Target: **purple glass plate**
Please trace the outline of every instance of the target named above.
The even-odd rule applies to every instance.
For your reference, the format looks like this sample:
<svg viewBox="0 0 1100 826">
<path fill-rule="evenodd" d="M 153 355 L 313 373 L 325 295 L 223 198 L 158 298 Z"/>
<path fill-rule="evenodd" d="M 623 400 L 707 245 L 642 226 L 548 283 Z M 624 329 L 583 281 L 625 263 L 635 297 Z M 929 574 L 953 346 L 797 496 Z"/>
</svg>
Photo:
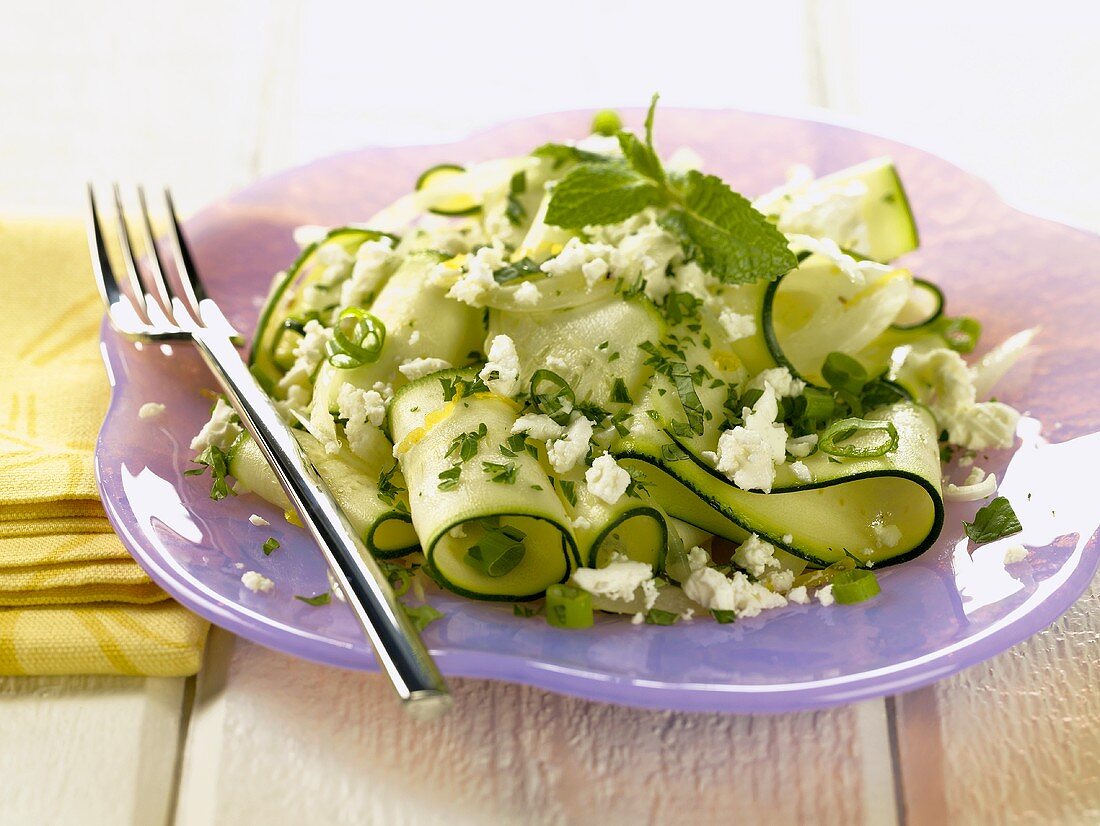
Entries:
<svg viewBox="0 0 1100 826">
<path fill-rule="evenodd" d="M 998 397 L 1026 409 L 1018 450 L 979 458 L 979 464 L 996 472 L 1026 529 L 1022 535 L 975 549 L 967 545 L 961 522 L 976 506 L 948 506 L 945 530 L 936 546 L 917 560 L 881 572 L 882 596 L 857 606 L 792 606 L 728 626 L 702 621 L 666 627 L 638 626 L 608 616 L 587 632 L 568 632 L 513 615 L 512 609 L 434 593 L 430 600 L 445 614 L 424 635 L 446 674 L 510 680 L 596 700 L 672 709 L 762 713 L 814 708 L 913 689 L 993 656 L 1051 624 L 1084 592 L 1100 560 L 1094 474 L 1100 458 L 1100 419 L 1093 396 L 1100 385 L 1100 361 L 1094 331 L 1100 303 L 1100 238 L 1014 211 L 978 180 L 935 157 L 882 138 L 816 122 L 735 112 L 668 110 L 660 112 L 658 135 L 663 151 L 691 145 L 737 190 L 755 194 L 777 183 L 795 162 L 825 173 L 879 155 L 893 155 L 908 189 L 924 242 L 907 264 L 946 289 L 950 312 L 981 317 L 987 344 L 1025 327 L 1043 325 L 1037 349 L 998 390 Z M 303 532 L 286 524 L 277 510 L 249 496 L 211 503 L 204 480 L 182 476 L 191 459 L 187 444 L 204 420 L 210 403 L 197 392 L 213 381 L 188 347 L 168 353 L 126 342 L 105 327 L 102 347 L 115 392 L 97 450 L 97 476 L 109 517 L 128 548 L 153 578 L 179 601 L 213 622 L 260 644 L 325 664 L 374 671 L 374 659 L 345 605 L 312 607 L 292 598 L 328 589 L 324 562 Z M 251 331 L 271 277 L 296 255 L 290 230 L 302 223 L 337 224 L 362 220 L 409 188 L 419 172 L 432 164 L 522 153 L 544 141 L 583 135 L 591 113 L 573 112 L 510 123 L 456 145 L 364 150 L 333 157 L 270 178 L 204 210 L 186 224 L 199 267 L 211 293 L 240 331 Z M 239 581 L 244 570 L 257 570 L 277 582 L 271 594 L 252 594 Z M 1031 548 L 1026 561 L 1005 566 L 1005 547 L 1018 540 Z M 136 411 L 146 401 L 167 403 L 167 415 L 142 421 Z M 283 545 L 267 558 L 260 545 L 271 535 Z M 266 516 L 272 527 L 253 527 L 246 518 L 253 512 Z"/>
</svg>

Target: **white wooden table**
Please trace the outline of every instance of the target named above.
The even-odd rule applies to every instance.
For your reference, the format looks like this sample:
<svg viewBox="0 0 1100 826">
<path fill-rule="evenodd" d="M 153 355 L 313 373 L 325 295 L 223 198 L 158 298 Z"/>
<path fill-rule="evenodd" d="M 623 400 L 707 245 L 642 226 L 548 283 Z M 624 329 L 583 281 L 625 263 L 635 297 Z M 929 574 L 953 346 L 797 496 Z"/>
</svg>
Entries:
<svg viewBox="0 0 1100 826">
<path fill-rule="evenodd" d="M 515 4 L 426 3 L 403 9 L 323 3 L 202 1 L 169 18 L 156 3 L 120 4 L 91 14 L 77 3 L 26 4 L 6 12 L 0 32 L 0 210 L 69 213 L 79 209 L 80 183 L 89 176 L 170 182 L 191 207 L 277 168 L 355 144 L 447 141 L 501 118 L 560 108 L 640 103 L 659 88 L 669 104 L 795 110 L 816 106 L 855 116 L 983 174 L 1013 199 L 1100 229 L 1096 48 L 1098 13 L 1091 4 L 1052 3 L 1033 13 L 977 4 L 810 0 L 747 5 L 718 16 L 700 1 L 622 5 L 561 2 L 535 16 Z M 331 670 L 279 655 L 216 630 L 198 679 L 62 678 L 0 679 L 0 824 L 210 824 L 496 822 L 754 822 L 891 823 L 1100 823 L 1100 582 L 1056 625 L 1010 651 L 928 689 L 824 712 L 758 717 L 677 714 L 601 706 L 512 685 L 455 679 L 455 712 L 432 726 L 418 725 L 397 714 L 381 678 Z M 662 61 L 608 61 L 617 43 L 650 42 L 660 35 Z M 558 23 L 562 32 L 539 41 L 539 28 Z M 457 65 L 470 81 L 441 82 Z"/>
</svg>

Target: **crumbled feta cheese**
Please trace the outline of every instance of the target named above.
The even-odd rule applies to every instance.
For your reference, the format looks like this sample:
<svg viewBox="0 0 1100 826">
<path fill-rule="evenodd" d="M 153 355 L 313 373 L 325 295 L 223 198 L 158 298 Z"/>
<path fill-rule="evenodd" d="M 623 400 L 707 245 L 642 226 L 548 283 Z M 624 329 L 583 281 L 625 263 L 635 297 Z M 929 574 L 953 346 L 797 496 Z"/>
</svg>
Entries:
<svg viewBox="0 0 1100 826">
<path fill-rule="evenodd" d="M 291 367 L 278 383 L 278 387 L 284 391 L 286 399 L 283 407 L 290 410 L 302 410 L 308 403 L 312 394 L 311 388 L 314 374 L 326 356 L 326 346 L 332 336 L 332 332 L 315 320 L 309 320 L 303 329 L 303 336 L 295 346 L 293 353 L 295 360 Z"/>
<path fill-rule="evenodd" d="M 820 604 L 824 606 L 830 606 L 834 604 L 835 600 L 832 591 L 834 587 L 830 584 L 819 589 L 816 593 L 816 597 Z"/>
<path fill-rule="evenodd" d="M 562 376 L 568 369 L 568 366 L 564 360 L 555 356 L 548 356 L 545 361 L 545 367 L 550 370 Z"/>
<path fill-rule="evenodd" d="M 346 383 L 341 386 L 337 396 L 337 406 L 340 417 L 347 421 L 344 428 L 350 449 L 358 456 L 365 459 L 370 456 L 373 439 L 373 430 L 381 426 L 385 419 L 386 407 L 382 396 L 375 390 L 365 390 Z"/>
<path fill-rule="evenodd" d="M 739 313 L 727 308 L 721 311 L 719 315 L 719 322 L 731 343 L 756 334 L 756 319 L 752 315 Z"/>
<path fill-rule="evenodd" d="M 854 180 L 841 187 L 834 185 L 826 187 L 814 186 L 813 173 L 806 167 L 800 166 L 792 169 L 788 183 L 754 200 L 754 206 L 763 213 L 778 216 L 778 228 L 785 233 L 805 233 L 812 236 L 825 237 L 848 249 L 864 251 L 868 248 L 867 222 L 863 219 L 863 201 L 867 194 L 867 187 L 862 181 Z"/>
<path fill-rule="evenodd" d="M 334 242 L 328 242 L 320 245 L 316 251 L 317 262 L 323 266 L 330 266 L 334 265 L 345 266 L 351 264 L 354 260 L 351 255 L 341 244 Z"/>
<path fill-rule="evenodd" d="M 570 521 L 574 530 L 589 530 L 592 526 L 591 522 L 586 518 L 582 516 L 579 516 Z"/>
<path fill-rule="evenodd" d="M 790 464 L 791 470 L 797 479 L 804 483 L 811 483 L 813 479 L 812 473 L 807 465 L 799 459 Z"/>
<path fill-rule="evenodd" d="M 631 624 L 638 625 L 644 623 L 645 619 L 645 614 L 642 612 L 637 612 L 631 616 Z"/>
<path fill-rule="evenodd" d="M 253 525 L 259 527 L 263 527 L 271 524 L 265 519 L 257 514 L 251 514 L 248 518 L 249 522 Z"/>
<path fill-rule="evenodd" d="M 805 389 L 806 383 L 799 379 L 794 378 L 787 367 L 783 366 L 764 370 L 755 376 L 748 387 L 763 390 L 766 385 L 770 384 L 773 388 L 777 398 L 794 397 L 801 395 Z"/>
<path fill-rule="evenodd" d="M 786 443 L 786 452 L 797 458 L 804 458 L 810 455 L 817 445 L 818 437 L 815 433 L 803 436 L 789 438 Z"/>
<path fill-rule="evenodd" d="M 462 539 L 466 537 L 466 532 L 463 525 L 459 524 L 451 528 L 448 532 L 448 536 L 454 539 Z"/>
<path fill-rule="evenodd" d="M 573 573 L 572 578 L 575 585 L 593 595 L 617 601 L 628 602 L 634 598 L 636 591 L 648 581 L 652 582 L 653 570 L 648 563 L 633 561 L 621 555 L 615 554 L 608 565 L 602 568 L 580 568 Z"/>
<path fill-rule="evenodd" d="M 265 593 L 269 592 L 275 587 L 275 583 L 270 579 L 255 571 L 248 571 L 241 576 L 241 583 L 251 591 L 259 593 Z"/>
<path fill-rule="evenodd" d="M 492 392 L 511 397 L 519 390 L 519 379 L 520 361 L 513 341 L 508 335 L 496 335 L 491 342 L 486 365 L 480 371 L 479 376 L 486 384 Z"/>
<path fill-rule="evenodd" d="M 945 347 L 925 352 L 909 351 L 905 356 L 902 368 L 927 386 L 929 397 L 927 402 L 938 422 L 947 432 L 951 443 L 973 450 L 992 448 L 1006 448 L 1012 445 L 1020 414 L 1008 405 L 994 401 L 978 402 L 972 374 L 959 354 Z"/>
<path fill-rule="evenodd" d="M 642 589 L 644 605 L 647 610 L 652 609 L 657 601 L 659 594 L 659 590 L 656 581 L 651 578 L 642 582 Z"/>
<path fill-rule="evenodd" d="M 788 601 L 795 604 L 799 604 L 803 605 L 809 603 L 809 598 L 806 586 L 797 586 L 799 587 L 792 588 L 787 595 Z"/>
<path fill-rule="evenodd" d="M 540 269 L 552 277 L 561 277 L 578 271 L 583 274 L 590 289 L 601 278 L 607 275 L 610 269 L 608 260 L 614 250 L 611 246 L 601 243 L 587 244 L 575 237 L 569 240 L 557 255 L 549 259 L 541 265 Z"/>
<path fill-rule="evenodd" d="M 754 534 L 738 547 L 733 556 L 733 562 L 757 579 L 763 576 L 768 569 L 778 569 L 781 565 L 774 555 L 775 547 Z"/>
<path fill-rule="evenodd" d="M 231 406 L 226 403 L 224 399 L 219 397 L 211 413 L 210 419 L 193 439 L 190 444 L 191 450 L 201 453 L 213 445 L 223 451 L 227 450 L 236 437 L 242 432 L 237 415 Z"/>
<path fill-rule="evenodd" d="M 792 249 L 809 251 L 827 258 L 856 286 L 864 286 L 868 280 L 892 271 L 891 267 L 880 263 L 864 259 L 858 260 L 847 254 L 830 238 L 798 234 L 788 234 Z"/>
<path fill-rule="evenodd" d="M 688 598 L 710 610 L 733 611 L 736 618 L 757 616 L 764 610 L 786 606 L 787 601 L 782 595 L 774 592 L 763 585 L 751 581 L 743 572 L 738 571 L 728 578 L 714 568 L 705 567 L 692 572 L 682 585 L 683 591 Z"/>
<path fill-rule="evenodd" d="M 526 281 L 521 284 L 515 289 L 514 296 L 515 301 L 518 305 L 525 306 L 533 306 L 538 304 L 541 299 L 541 293 L 538 287 L 534 282 Z"/>
<path fill-rule="evenodd" d="M 708 566 L 710 562 L 710 557 L 706 550 L 698 546 L 694 546 L 688 551 L 687 558 L 690 571 L 700 570 Z"/>
<path fill-rule="evenodd" d="M 793 541 L 793 534 L 787 533 L 782 536 L 782 541 L 784 544 L 789 546 Z"/>
<path fill-rule="evenodd" d="M 975 485 L 981 483 L 985 477 L 986 479 L 986 474 L 984 470 L 977 466 L 973 466 L 963 483 L 965 485 Z"/>
<path fill-rule="evenodd" d="M 429 357 L 425 358 L 416 358 L 403 362 L 397 369 L 410 381 L 414 381 L 427 375 L 451 368 L 451 363 L 443 359 Z"/>
<path fill-rule="evenodd" d="M 676 288 L 681 292 L 686 292 L 705 305 L 711 304 L 714 300 L 709 288 L 710 283 L 713 279 L 696 262 L 692 261 L 673 268 Z"/>
<path fill-rule="evenodd" d="M 722 433 L 718 442 L 716 469 L 724 474 L 738 487 L 744 490 L 759 490 L 770 492 L 775 476 L 775 465 L 784 461 L 787 438 L 785 427 L 774 422 L 779 410 L 773 385 L 765 382 L 764 391 L 752 409 L 743 408 L 744 423 Z"/>
<path fill-rule="evenodd" d="M 879 547 L 893 548 L 900 542 L 902 535 L 900 528 L 893 524 L 885 523 L 883 514 L 879 514 L 871 521 L 871 529 L 874 534 Z"/>
<path fill-rule="evenodd" d="M 1017 563 L 1023 561 L 1028 555 L 1028 549 L 1020 544 L 1011 544 L 1006 549 L 1004 555 L 1004 564 L 1008 565 Z"/>
<path fill-rule="evenodd" d="M 946 484 L 943 489 L 943 496 L 945 501 L 954 502 L 967 502 L 981 500 L 993 495 L 997 488 L 997 478 L 995 474 L 984 475 L 984 473 L 979 477 L 980 481 L 971 484 L 970 480 L 974 475 L 968 476 L 967 482 L 960 486 L 953 483 Z"/>
<path fill-rule="evenodd" d="M 644 280 L 646 296 L 659 304 L 676 283 L 668 275 L 669 266 L 682 258 L 683 250 L 678 240 L 655 221 L 651 220 L 623 238 L 612 253 L 610 263 L 617 276 L 631 282 L 640 277 Z"/>
<path fill-rule="evenodd" d="M 375 294 L 384 280 L 394 257 L 391 238 L 385 237 L 378 240 L 367 241 L 358 248 L 350 276 L 341 286 L 340 309 L 361 306 L 369 301 L 371 296 Z"/>
<path fill-rule="evenodd" d="M 618 140 L 614 135 L 608 136 L 595 133 L 575 142 L 576 148 L 582 151 L 611 156 L 622 156 L 622 151 L 621 145 Z"/>
<path fill-rule="evenodd" d="M 794 571 L 787 569 L 783 569 L 771 573 L 764 577 L 763 582 L 774 590 L 779 593 L 786 593 L 791 589 L 795 576 Z"/>
<path fill-rule="evenodd" d="M 511 433 L 526 433 L 532 438 L 542 441 L 561 437 L 565 432 L 565 427 L 556 422 L 548 416 L 541 414 L 525 414 L 517 419 L 513 424 L 511 429 Z"/>
<path fill-rule="evenodd" d="M 410 335 L 408 339 L 408 344 L 411 346 L 415 346 L 419 341 L 421 337 L 421 334 L 419 330 L 414 330 Z"/>
<path fill-rule="evenodd" d="M 612 505 L 618 502 L 631 482 L 630 474 L 616 463 L 615 459 L 609 454 L 605 454 L 595 459 L 591 467 L 586 470 L 585 479 L 589 491 L 595 496 L 607 503 Z"/>
<path fill-rule="evenodd" d="M 483 295 L 496 289 L 496 282 L 493 276 L 494 271 L 505 265 L 503 251 L 492 246 L 481 247 L 474 255 L 468 257 L 465 262 L 465 273 L 453 284 L 446 296 L 475 307 L 480 307 Z"/>
<path fill-rule="evenodd" d="M 139 408 L 138 415 L 139 419 L 150 419 L 155 418 L 161 415 L 165 412 L 166 408 L 165 404 L 154 402 L 146 402 Z"/>
<path fill-rule="evenodd" d="M 555 473 L 564 474 L 572 470 L 575 465 L 587 455 L 594 430 L 591 421 L 582 416 L 578 416 L 570 424 L 564 436 L 556 440 L 547 442 L 547 458 Z"/>
</svg>

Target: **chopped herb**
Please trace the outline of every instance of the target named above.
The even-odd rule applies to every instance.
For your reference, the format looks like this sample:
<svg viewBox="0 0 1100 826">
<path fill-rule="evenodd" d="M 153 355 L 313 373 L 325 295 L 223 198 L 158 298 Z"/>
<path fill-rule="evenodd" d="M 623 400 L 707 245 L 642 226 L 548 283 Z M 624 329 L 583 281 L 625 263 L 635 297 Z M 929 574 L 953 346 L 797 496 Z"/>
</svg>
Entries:
<svg viewBox="0 0 1100 826">
<path fill-rule="evenodd" d="M 576 397 L 568 382 L 558 374 L 546 369 L 539 369 L 533 373 L 530 384 L 530 394 L 532 403 L 539 412 L 552 418 L 559 424 L 565 424 L 576 405 Z"/>
<path fill-rule="evenodd" d="M 450 468 L 439 473 L 438 477 L 440 481 L 438 485 L 438 490 L 443 491 L 451 491 L 457 489 L 462 469 L 460 464 L 455 464 Z"/>
<path fill-rule="evenodd" d="M 614 362 L 619 359 L 621 355 L 619 351 L 615 351 L 608 355 L 608 362 L 610 363 Z"/>
<path fill-rule="evenodd" d="M 540 272 L 540 266 L 532 259 L 528 257 L 524 257 L 519 260 L 509 264 L 493 272 L 493 276 L 496 283 L 503 285 L 517 279 L 530 275 L 536 274 Z"/>
<path fill-rule="evenodd" d="M 262 546 L 263 553 L 268 556 L 274 551 L 278 549 L 281 543 L 275 538 L 271 537 L 264 542 Z"/>
<path fill-rule="evenodd" d="M 389 470 L 384 470 L 380 473 L 378 483 L 378 498 L 384 503 L 393 506 L 400 495 L 406 491 L 405 488 L 393 482 L 393 478 L 398 471 L 398 465 L 394 464 Z"/>
<path fill-rule="evenodd" d="M 526 553 L 524 542 L 526 535 L 523 531 L 511 526 L 502 526 L 485 523 L 483 537 L 466 552 L 464 562 L 489 577 L 498 577 L 507 574 L 521 563 Z"/>
<path fill-rule="evenodd" d="M 624 380 L 620 377 L 616 377 L 613 383 L 611 395 L 611 400 L 616 403 L 632 404 L 633 401 L 628 391 Z"/>
<path fill-rule="evenodd" d="M 540 611 L 539 607 L 530 605 L 520 604 L 513 604 L 513 613 L 515 616 L 527 618 L 536 616 Z"/>
<path fill-rule="evenodd" d="M 650 608 L 645 615 L 645 621 L 647 624 L 667 626 L 673 625 L 680 618 L 677 613 L 655 608 Z"/>
<path fill-rule="evenodd" d="M 677 443 L 666 443 L 661 446 L 661 458 L 665 461 L 679 461 L 691 458 Z"/>
<path fill-rule="evenodd" d="M 1022 526 L 1008 499 L 999 495 L 988 504 L 978 510 L 973 522 L 963 522 L 966 535 L 977 544 L 985 544 L 1022 531 Z"/>
<path fill-rule="evenodd" d="M 483 471 L 490 476 L 490 480 L 497 483 L 506 484 L 514 484 L 516 479 L 517 467 L 514 463 L 502 463 L 487 461 L 482 463 Z"/>
<path fill-rule="evenodd" d="M 295 595 L 295 599 L 299 600 L 312 606 L 321 606 L 329 604 L 331 601 L 331 593 L 327 591 L 313 596 L 306 597 L 308 596 Z"/>
<path fill-rule="evenodd" d="M 213 500 L 218 501 L 235 494 L 228 486 L 226 479 L 228 474 L 226 453 L 215 445 L 210 445 L 200 454 L 191 461 L 210 469 L 212 483 L 209 496 Z M 201 467 L 185 471 L 185 475 L 201 475 L 206 471 Z"/>
<path fill-rule="evenodd" d="M 447 451 L 444 455 L 448 457 L 457 452 L 459 456 L 460 461 L 464 462 L 474 457 L 478 450 L 478 444 L 487 432 L 487 426 L 482 422 L 476 431 L 461 433 L 453 439 Z"/>
<path fill-rule="evenodd" d="M 736 618 L 734 610 L 713 609 L 711 613 L 715 620 L 720 624 L 728 624 L 734 622 Z"/>
</svg>

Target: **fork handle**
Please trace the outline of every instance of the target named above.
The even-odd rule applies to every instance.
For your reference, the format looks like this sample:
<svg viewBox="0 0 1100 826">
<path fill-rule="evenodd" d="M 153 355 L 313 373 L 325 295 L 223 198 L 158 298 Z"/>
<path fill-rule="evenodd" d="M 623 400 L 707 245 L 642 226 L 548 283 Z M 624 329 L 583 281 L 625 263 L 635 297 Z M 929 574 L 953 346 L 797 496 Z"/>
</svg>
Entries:
<svg viewBox="0 0 1100 826">
<path fill-rule="evenodd" d="M 228 337 L 204 329 L 192 333 L 201 355 L 226 392 L 231 403 L 265 455 L 293 505 L 318 544 L 357 619 L 372 644 L 378 661 L 408 712 L 421 719 L 432 718 L 450 706 L 451 696 L 442 677 L 382 572 L 303 452 L 292 432 L 246 366 Z"/>
</svg>

